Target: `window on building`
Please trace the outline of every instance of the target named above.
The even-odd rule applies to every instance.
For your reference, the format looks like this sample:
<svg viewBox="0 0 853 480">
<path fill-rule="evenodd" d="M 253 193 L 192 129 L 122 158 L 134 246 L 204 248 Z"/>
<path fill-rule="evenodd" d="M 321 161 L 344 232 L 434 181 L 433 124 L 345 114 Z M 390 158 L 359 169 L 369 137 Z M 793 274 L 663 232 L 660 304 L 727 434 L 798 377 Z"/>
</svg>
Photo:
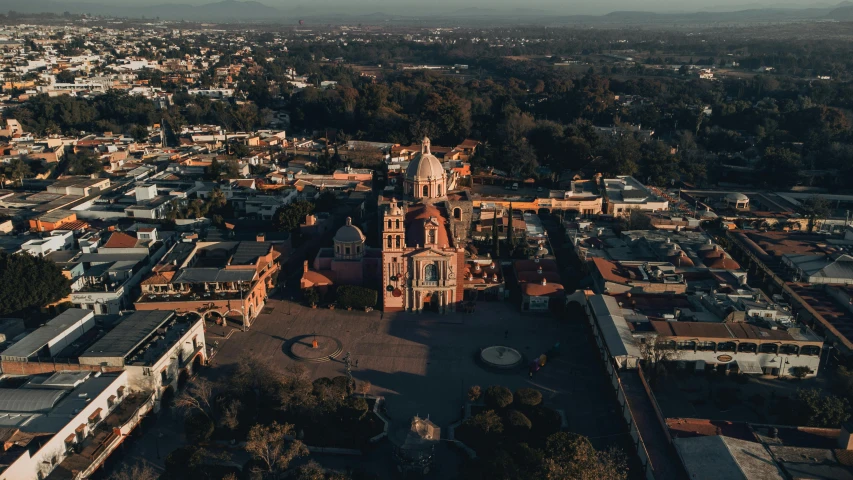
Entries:
<svg viewBox="0 0 853 480">
<path fill-rule="evenodd" d="M 422 194 L 424 197 L 428 197 L 429 195 L 428 190 L 428 186 L 424 185 L 422 190 Z"/>
<path fill-rule="evenodd" d="M 395 223 L 396 229 L 399 229 L 400 227 L 400 221 L 398 218 Z"/>
<path fill-rule="evenodd" d="M 429 243 L 431 244 L 435 244 L 436 242 L 436 230 L 432 229 L 430 230 L 429 231 Z"/>
<path fill-rule="evenodd" d="M 438 281 L 437 269 L 434 264 L 428 264 L 425 268 L 424 273 L 424 277 L 425 281 Z"/>
<path fill-rule="evenodd" d="M 345 246 L 345 253 L 346 255 L 350 255 L 351 253 L 351 249 L 348 245 L 346 248 Z"/>
<path fill-rule="evenodd" d="M 442 189 L 441 185 L 438 185 L 437 188 L 437 195 L 440 196 L 442 195 Z"/>
<path fill-rule="evenodd" d="M 461 213 L 461 208 L 455 208 L 453 211 L 453 215 L 454 219 L 459 220 L 461 220 L 462 212 Z"/>
<path fill-rule="evenodd" d="M 396 237 L 396 248 L 401 248 L 401 237 L 402 236 L 398 235 Z M 389 247 L 390 245 L 390 237 L 389 239 Z"/>
<path fill-rule="evenodd" d="M 393 237 L 389 236 L 387 238 L 387 247 L 390 248 L 392 247 L 392 238 Z"/>
</svg>

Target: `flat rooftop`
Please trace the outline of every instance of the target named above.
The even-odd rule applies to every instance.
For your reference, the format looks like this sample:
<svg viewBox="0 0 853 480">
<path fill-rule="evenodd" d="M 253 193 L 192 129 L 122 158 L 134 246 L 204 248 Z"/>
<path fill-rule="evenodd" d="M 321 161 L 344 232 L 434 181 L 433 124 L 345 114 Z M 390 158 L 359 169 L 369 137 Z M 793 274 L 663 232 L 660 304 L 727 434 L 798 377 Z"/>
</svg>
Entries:
<svg viewBox="0 0 853 480">
<path fill-rule="evenodd" d="M 34 331 L 22 339 L 11 346 L 0 354 L 1 358 L 12 357 L 21 357 L 28 358 L 38 354 L 40 350 L 52 340 L 67 330 L 74 324 L 94 315 L 94 311 L 78 308 L 70 308 Z"/>
<path fill-rule="evenodd" d="M 153 311 L 138 311 L 127 316 L 114 328 L 103 337 L 87 348 L 80 358 L 118 357 L 123 358 L 128 356 L 159 328 L 169 321 L 174 315 L 174 311 L 151 310 Z"/>
</svg>

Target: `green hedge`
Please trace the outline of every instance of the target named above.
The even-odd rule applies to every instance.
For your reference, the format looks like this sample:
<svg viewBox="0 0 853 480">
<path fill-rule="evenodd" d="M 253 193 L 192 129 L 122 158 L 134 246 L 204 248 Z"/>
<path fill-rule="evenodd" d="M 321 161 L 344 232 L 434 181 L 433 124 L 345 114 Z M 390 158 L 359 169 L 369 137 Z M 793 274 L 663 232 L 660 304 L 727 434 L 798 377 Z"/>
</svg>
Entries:
<svg viewBox="0 0 853 480">
<path fill-rule="evenodd" d="M 344 285 L 337 288 L 336 295 L 336 302 L 338 307 L 343 308 L 357 308 L 376 307 L 378 296 L 378 292 L 375 290 L 359 286 Z"/>
</svg>

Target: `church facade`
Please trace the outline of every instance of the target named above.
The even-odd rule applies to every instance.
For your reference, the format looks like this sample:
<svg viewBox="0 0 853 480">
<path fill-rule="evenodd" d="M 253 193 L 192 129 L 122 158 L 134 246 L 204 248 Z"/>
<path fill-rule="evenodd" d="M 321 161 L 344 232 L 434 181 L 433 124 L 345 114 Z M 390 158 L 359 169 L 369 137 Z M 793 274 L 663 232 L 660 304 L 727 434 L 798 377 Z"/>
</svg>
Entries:
<svg viewBox="0 0 853 480">
<path fill-rule="evenodd" d="M 421 152 L 414 157 L 407 168 L 403 182 L 404 199 L 384 199 L 379 202 L 380 232 L 382 240 L 382 286 L 383 310 L 388 311 L 432 311 L 447 313 L 456 311 L 464 298 L 464 286 L 465 252 L 463 243 L 467 238 L 467 233 L 455 228 L 448 215 L 448 183 L 447 175 L 440 161 L 430 153 L 429 139 L 424 139 Z M 461 208 L 455 207 L 450 214 L 459 217 Z"/>
</svg>

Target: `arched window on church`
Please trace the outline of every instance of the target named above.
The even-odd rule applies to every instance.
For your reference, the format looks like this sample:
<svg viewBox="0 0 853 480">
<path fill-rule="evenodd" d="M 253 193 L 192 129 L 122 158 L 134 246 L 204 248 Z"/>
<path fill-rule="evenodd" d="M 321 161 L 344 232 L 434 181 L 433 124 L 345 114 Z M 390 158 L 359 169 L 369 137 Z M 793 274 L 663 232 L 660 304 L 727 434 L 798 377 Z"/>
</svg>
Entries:
<svg viewBox="0 0 853 480">
<path fill-rule="evenodd" d="M 392 248 L 392 237 L 389 235 L 387 238 L 387 246 L 388 248 Z"/>
<path fill-rule="evenodd" d="M 390 218 L 388 221 L 388 227 L 386 228 L 391 229 L 392 227 L 392 222 Z"/>
<path fill-rule="evenodd" d="M 428 191 L 429 193 L 428 186 L 426 185 L 424 185 L 422 190 L 423 192 L 423 194 L 421 194 L 425 197 L 428 197 L 429 195 Z"/>
<path fill-rule="evenodd" d="M 427 264 L 424 270 L 424 277 L 425 281 L 438 281 L 438 278 L 436 266 L 433 264 Z"/>
<path fill-rule="evenodd" d="M 396 248 L 401 248 L 401 237 L 402 236 L 398 235 L 396 237 Z"/>
<path fill-rule="evenodd" d="M 396 225 L 396 229 L 399 229 L 400 227 L 400 221 L 398 218 L 396 221 L 395 227 Z M 389 226 L 390 228 L 390 225 Z"/>
<path fill-rule="evenodd" d="M 440 196 L 442 195 L 442 189 L 441 185 L 438 185 L 437 188 L 437 195 Z"/>
<path fill-rule="evenodd" d="M 457 208 L 459 207 L 455 208 L 454 207 L 453 214 L 454 219 L 459 220 L 461 220 L 462 215 L 461 208 Z"/>
<path fill-rule="evenodd" d="M 430 240 L 428 240 L 430 244 L 435 244 L 436 242 L 436 231 L 435 229 L 431 229 L 428 233 L 429 234 L 428 239 Z"/>
</svg>

